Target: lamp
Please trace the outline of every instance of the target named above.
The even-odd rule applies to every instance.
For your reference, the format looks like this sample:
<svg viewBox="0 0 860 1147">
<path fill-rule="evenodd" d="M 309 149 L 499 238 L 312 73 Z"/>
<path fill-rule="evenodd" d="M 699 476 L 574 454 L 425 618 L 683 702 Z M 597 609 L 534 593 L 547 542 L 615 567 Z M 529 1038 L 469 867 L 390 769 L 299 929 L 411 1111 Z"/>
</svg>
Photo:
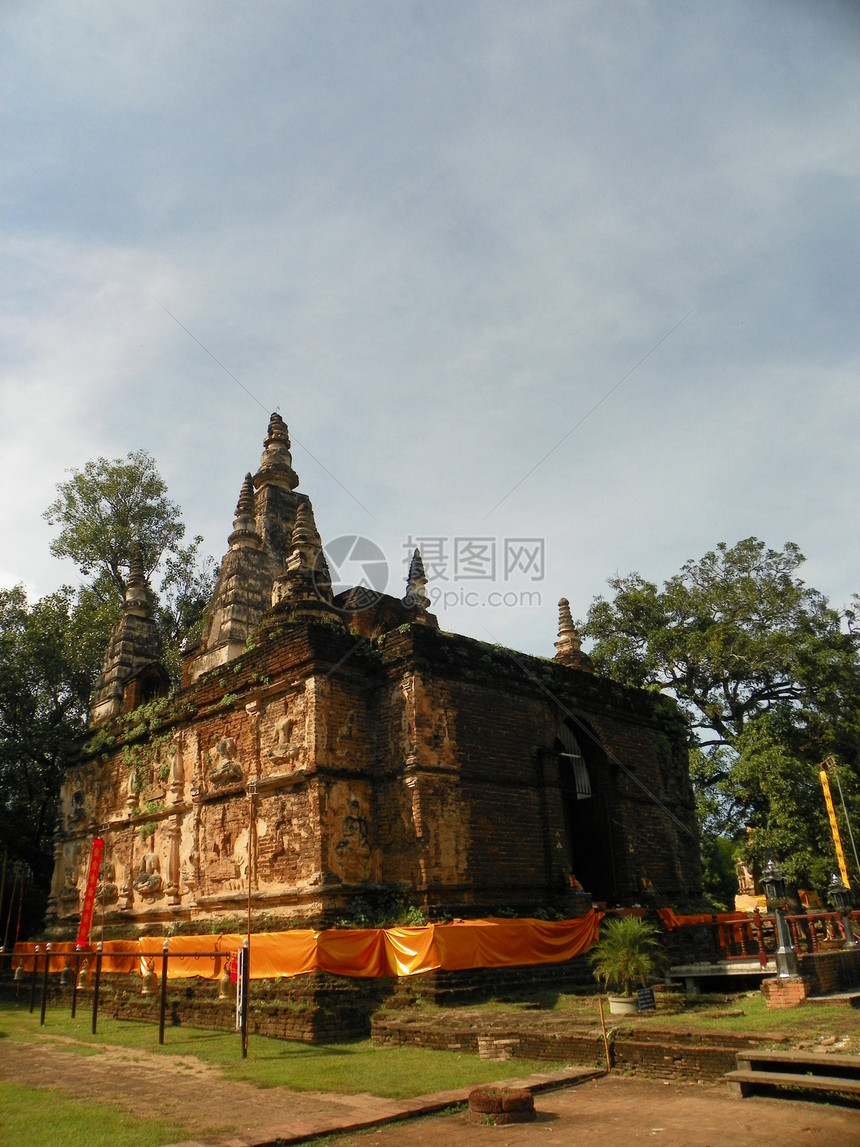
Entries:
<svg viewBox="0 0 860 1147">
<path fill-rule="evenodd" d="M 798 968 L 796 952 L 793 946 L 784 910 L 787 904 L 786 893 L 786 883 L 781 871 L 774 861 L 770 860 L 760 881 L 765 893 L 768 911 L 774 914 L 777 942 L 776 961 L 779 978 L 790 978 L 798 975 Z"/>
</svg>

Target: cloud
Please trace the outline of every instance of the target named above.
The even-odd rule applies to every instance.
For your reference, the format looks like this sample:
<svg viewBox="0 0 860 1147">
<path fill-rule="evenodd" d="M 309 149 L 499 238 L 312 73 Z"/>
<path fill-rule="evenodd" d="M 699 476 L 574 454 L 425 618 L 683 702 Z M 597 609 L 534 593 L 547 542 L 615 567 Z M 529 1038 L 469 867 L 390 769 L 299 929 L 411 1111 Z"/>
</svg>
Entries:
<svg viewBox="0 0 860 1147">
<path fill-rule="evenodd" d="M 7 575 L 48 591 L 59 578 L 39 515 L 68 467 L 142 447 L 154 454 L 193 532 L 221 556 L 244 471 L 255 468 L 269 410 L 279 407 L 295 435 L 294 460 L 325 537 L 365 530 L 399 562 L 408 535 L 546 538 L 548 598 L 539 607 L 513 608 L 451 608 L 442 623 L 551 652 L 557 599 L 565 593 L 580 616 L 611 574 L 635 568 L 659 581 L 719 542 L 756 534 L 774 546 L 795 539 L 810 556 L 809 579 L 841 602 L 854 586 L 858 552 L 851 493 L 857 422 L 857 195 L 856 102 L 848 6 L 784 4 L 777 15 L 742 4 L 691 4 L 671 13 L 654 4 L 345 4 L 330 12 L 318 5 L 35 3 L 6 16 L 9 282 L 2 400 L 11 442 L 0 458 L 0 479 L 17 493 L 2 512 Z M 653 348 L 653 353 L 488 519 L 487 512 Z M 656 343 L 694 306 L 695 312 L 655 350 Z M 194 338 L 242 382 L 249 396 Z"/>
</svg>

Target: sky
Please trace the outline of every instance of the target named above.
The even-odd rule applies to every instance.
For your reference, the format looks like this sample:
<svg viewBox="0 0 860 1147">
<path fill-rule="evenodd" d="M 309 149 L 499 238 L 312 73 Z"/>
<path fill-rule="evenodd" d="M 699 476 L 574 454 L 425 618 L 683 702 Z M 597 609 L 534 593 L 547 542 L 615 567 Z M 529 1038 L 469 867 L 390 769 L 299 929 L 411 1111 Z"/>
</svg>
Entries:
<svg viewBox="0 0 860 1147">
<path fill-rule="evenodd" d="M 775 549 L 793 540 L 808 558 L 800 574 L 841 608 L 860 587 L 857 450 L 860 427 L 860 216 L 858 135 L 860 4 L 828 0 L 563 0 L 146 0 L 6 0 L 0 18 L 3 266 L 0 378 L 0 587 L 23 582 L 34 599 L 78 578 L 75 568 L 49 554 L 55 531 L 41 516 L 72 468 L 142 449 L 153 455 L 189 530 L 217 560 L 224 554 L 244 473 L 257 469 L 269 412 L 278 410 L 291 428 L 294 463 L 325 543 L 362 536 L 385 554 L 389 592 L 403 593 L 407 554 L 420 541 L 431 578 L 428 589 L 442 628 L 552 656 L 561 595 L 580 621 L 611 577 L 636 572 L 659 584 L 720 543 L 756 536 Z"/>
</svg>

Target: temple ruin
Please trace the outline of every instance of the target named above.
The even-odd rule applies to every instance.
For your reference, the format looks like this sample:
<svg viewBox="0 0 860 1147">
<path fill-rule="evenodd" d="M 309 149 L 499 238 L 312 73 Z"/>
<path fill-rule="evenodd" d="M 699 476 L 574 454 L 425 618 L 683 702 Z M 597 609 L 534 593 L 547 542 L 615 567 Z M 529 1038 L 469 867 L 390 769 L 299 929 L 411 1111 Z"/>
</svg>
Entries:
<svg viewBox="0 0 860 1147">
<path fill-rule="evenodd" d="M 107 922 L 150 930 L 244 913 L 321 922 L 333 919 L 358 897 L 389 889 L 431 915 L 471 916 L 552 908 L 574 915 L 592 900 L 627 905 L 644 900 L 683 907 L 701 895 L 701 873 L 684 723 L 671 699 L 599 678 L 583 651 L 566 600 L 560 602 L 555 657 L 538 658 L 441 631 L 430 609 L 421 555 L 415 551 L 402 599 L 357 588 L 334 594 L 310 500 L 298 490 L 286 424 L 273 414 L 256 474 L 246 474 L 201 639 L 185 656 L 181 689 L 169 696 L 140 566 L 133 567 L 122 617 L 112 635 L 91 712 L 89 738 L 63 786 L 47 925 L 55 936 L 71 932 L 79 919 L 91 840 L 105 839 L 97 914 Z"/>
</svg>

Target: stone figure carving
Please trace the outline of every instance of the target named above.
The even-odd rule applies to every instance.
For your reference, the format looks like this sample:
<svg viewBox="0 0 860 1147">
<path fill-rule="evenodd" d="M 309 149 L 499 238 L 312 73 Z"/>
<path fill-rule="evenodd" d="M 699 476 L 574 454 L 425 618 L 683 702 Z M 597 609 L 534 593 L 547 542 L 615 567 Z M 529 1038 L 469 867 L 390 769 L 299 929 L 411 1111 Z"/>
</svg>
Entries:
<svg viewBox="0 0 860 1147">
<path fill-rule="evenodd" d="M 367 878 L 372 852 L 369 840 L 369 824 L 367 818 L 361 815 L 361 804 L 354 796 L 348 800 L 348 810 L 342 821 L 342 836 L 335 846 L 336 865 L 342 878 L 349 882 L 356 882 Z"/>
<path fill-rule="evenodd" d="M 79 877 L 78 868 L 79 850 L 76 850 L 71 862 L 66 866 L 63 885 L 60 892 L 59 898 L 66 910 L 76 910 L 79 899 L 78 881 Z"/>
<path fill-rule="evenodd" d="M 169 759 L 169 783 L 174 803 L 179 803 L 182 798 L 185 782 L 185 773 L 179 741 L 179 736 L 174 736 Z"/>
<path fill-rule="evenodd" d="M 233 739 L 225 736 L 216 741 L 209 753 L 210 765 L 208 776 L 210 781 L 214 786 L 219 787 L 242 779 L 243 774 L 241 765 L 236 758 L 236 747 Z"/>
<path fill-rule="evenodd" d="M 99 882 L 97 886 L 97 895 L 103 903 L 117 901 L 119 894 L 119 890 L 116 879 L 115 865 L 107 852 L 101 864 Z"/>
<path fill-rule="evenodd" d="M 275 759 L 295 760 L 299 755 L 301 746 L 293 742 L 292 738 L 297 722 L 291 717 L 285 715 L 276 722 L 274 729 L 275 737 L 273 745 L 268 751 L 268 755 Z"/>
<path fill-rule="evenodd" d="M 757 894 L 755 878 L 753 873 L 746 865 L 743 860 L 739 858 L 736 862 L 736 871 L 739 895 L 754 896 Z"/>
<path fill-rule="evenodd" d="M 69 831 L 73 831 L 77 828 L 81 826 L 85 819 L 85 794 L 82 788 L 76 788 L 72 795 L 71 807 L 67 817 L 67 827 Z"/>
<path fill-rule="evenodd" d="M 150 851 L 142 857 L 138 873 L 133 882 L 134 889 L 145 899 L 152 899 L 160 894 L 163 886 L 160 868 L 160 861 L 151 844 Z"/>
</svg>

